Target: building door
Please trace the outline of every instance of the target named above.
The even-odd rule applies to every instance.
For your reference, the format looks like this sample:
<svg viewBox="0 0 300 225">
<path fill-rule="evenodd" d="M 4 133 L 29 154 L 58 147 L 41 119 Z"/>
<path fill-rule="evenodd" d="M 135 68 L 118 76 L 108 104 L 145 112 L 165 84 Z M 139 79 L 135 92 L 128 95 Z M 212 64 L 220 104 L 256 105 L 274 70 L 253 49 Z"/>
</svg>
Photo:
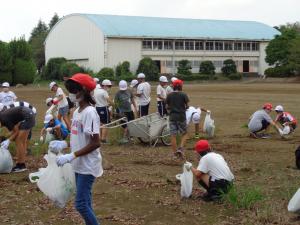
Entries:
<svg viewBox="0 0 300 225">
<path fill-rule="evenodd" d="M 243 73 L 249 73 L 249 60 L 244 60 L 243 63 Z"/>
<path fill-rule="evenodd" d="M 159 60 L 154 60 L 154 61 L 157 66 L 159 70 L 159 73 L 161 73 L 161 61 Z"/>
</svg>

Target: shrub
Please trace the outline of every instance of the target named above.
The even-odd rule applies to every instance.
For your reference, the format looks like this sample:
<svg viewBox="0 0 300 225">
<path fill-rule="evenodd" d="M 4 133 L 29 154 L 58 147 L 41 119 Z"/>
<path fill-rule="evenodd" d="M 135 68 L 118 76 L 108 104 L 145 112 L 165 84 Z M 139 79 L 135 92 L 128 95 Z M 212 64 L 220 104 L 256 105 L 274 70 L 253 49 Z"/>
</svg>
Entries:
<svg viewBox="0 0 300 225">
<path fill-rule="evenodd" d="M 34 60 L 29 61 L 21 59 L 16 59 L 15 66 L 15 71 L 13 79 L 13 83 L 16 84 L 23 84 L 25 85 L 33 82 L 36 74 L 36 67 L 34 62 L 32 61 Z"/>
<path fill-rule="evenodd" d="M 12 67 L 12 57 L 8 47 L 8 44 L 5 43 L 0 41 L 0 71 L 5 72 L 11 71 Z"/>
<path fill-rule="evenodd" d="M 235 74 L 231 74 L 227 76 L 230 80 L 241 80 L 242 78 L 242 74 L 240 73 L 233 73 Z"/>
<path fill-rule="evenodd" d="M 60 76 L 61 78 L 66 77 L 71 77 L 73 75 L 82 71 L 80 67 L 76 64 L 75 63 L 65 62 L 67 63 L 63 63 L 60 68 Z"/>
<path fill-rule="evenodd" d="M 31 60 L 32 58 L 32 51 L 30 46 L 26 41 L 24 37 L 23 37 L 19 39 L 15 39 L 10 42 L 8 46 L 12 57 L 14 62 L 17 58 L 25 60 Z"/>
<path fill-rule="evenodd" d="M 199 71 L 201 74 L 205 74 L 214 75 L 215 73 L 215 67 L 213 63 L 211 62 L 213 61 L 204 61 L 202 62 L 201 62 Z"/>
<path fill-rule="evenodd" d="M 124 62 L 117 65 L 115 75 L 116 73 L 116 77 L 127 76 L 129 76 L 133 74 L 130 71 L 130 63 L 128 61 L 124 61 Z"/>
<path fill-rule="evenodd" d="M 288 77 L 293 75 L 293 73 L 292 69 L 287 66 L 276 66 L 278 67 L 270 68 L 266 69 L 264 73 L 269 77 Z"/>
<path fill-rule="evenodd" d="M 0 70 L 0 83 L 7 82 L 11 84 L 13 80 L 12 77 L 12 73 L 10 71 L 6 72 L 1 72 Z"/>
<path fill-rule="evenodd" d="M 137 74 L 140 73 L 144 73 L 146 75 L 146 79 L 149 80 L 153 80 L 157 81 L 159 77 L 159 69 L 155 63 L 151 58 L 147 57 L 140 60 L 139 65 L 137 70 Z"/>
<path fill-rule="evenodd" d="M 228 76 L 228 75 L 237 73 L 237 71 L 235 63 L 232 59 L 228 59 L 223 62 L 222 73 Z"/>
<path fill-rule="evenodd" d="M 192 69 L 191 64 L 192 63 L 188 60 L 180 60 L 178 63 L 179 67 L 178 65 L 177 70 L 178 74 L 186 75 L 190 75 L 192 74 L 191 69 Z"/>
<path fill-rule="evenodd" d="M 111 80 L 115 80 L 114 74 L 114 70 L 113 69 L 108 67 L 105 67 L 101 69 L 96 76 L 97 77 L 101 80 L 107 79 Z"/>
<path fill-rule="evenodd" d="M 67 62 L 67 61 L 65 58 L 61 57 L 59 58 L 53 58 L 49 59 L 46 66 L 43 70 L 42 76 L 44 79 L 51 80 L 58 80 L 62 79 L 60 70 L 62 65 L 63 64 Z"/>
</svg>

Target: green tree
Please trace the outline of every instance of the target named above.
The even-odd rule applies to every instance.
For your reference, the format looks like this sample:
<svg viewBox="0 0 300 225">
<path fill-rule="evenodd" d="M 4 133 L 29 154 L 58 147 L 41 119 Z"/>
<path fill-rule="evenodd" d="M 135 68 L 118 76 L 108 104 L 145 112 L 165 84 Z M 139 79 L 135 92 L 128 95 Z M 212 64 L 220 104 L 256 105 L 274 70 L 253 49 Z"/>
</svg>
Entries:
<svg viewBox="0 0 300 225">
<path fill-rule="evenodd" d="M 215 67 L 213 63 L 211 62 L 213 61 L 202 61 L 200 65 L 199 73 L 200 72 L 202 74 L 214 75 L 215 73 Z"/>
<path fill-rule="evenodd" d="M 296 75 L 300 75 L 300 36 L 297 37 L 297 38 L 293 40 L 290 44 L 290 54 L 288 56 L 288 61 L 289 65 L 295 74 Z"/>
<path fill-rule="evenodd" d="M 32 61 L 34 60 L 26 60 L 18 58 L 15 61 L 15 67 L 13 79 L 13 83 L 16 84 L 23 84 L 25 85 L 33 82 L 36 74 L 36 67 L 34 62 Z"/>
<path fill-rule="evenodd" d="M 237 70 L 235 62 L 231 59 L 228 59 L 223 62 L 222 73 L 228 76 L 228 75 L 237 73 Z"/>
<path fill-rule="evenodd" d="M 59 20 L 60 19 L 57 13 L 55 13 L 53 17 L 51 19 L 49 23 L 49 29 L 50 31 Z"/>
<path fill-rule="evenodd" d="M 192 69 L 191 64 L 192 63 L 188 60 L 180 60 L 178 63 L 178 65 L 177 70 L 178 74 L 185 75 L 190 75 L 192 74 L 191 69 Z"/>
<path fill-rule="evenodd" d="M 74 63 L 66 62 L 67 63 L 63 63 L 60 68 L 60 77 L 70 77 L 75 74 L 81 72 L 82 70 L 78 65 Z"/>
<path fill-rule="evenodd" d="M 127 61 L 122 62 L 124 63 L 119 63 L 116 68 L 116 73 L 115 71 L 116 77 L 129 76 L 133 74 L 130 71 L 130 63 Z"/>
<path fill-rule="evenodd" d="M 43 70 L 42 76 L 44 79 L 51 80 L 62 80 L 61 69 L 62 64 L 66 63 L 67 61 L 66 59 L 62 57 L 57 57 L 59 58 L 52 58 L 48 60 L 47 64 Z"/>
<path fill-rule="evenodd" d="M 8 46 L 8 44 L 0 41 L 0 82 L 7 82 L 12 83 L 12 67 L 13 69 L 12 59 Z"/>
<path fill-rule="evenodd" d="M 32 51 L 30 46 L 26 41 L 24 37 L 20 37 L 22 38 L 12 40 L 9 44 L 8 46 L 10 51 L 11 57 L 12 55 L 13 64 L 14 64 L 16 59 L 18 58 L 26 60 L 31 60 L 32 58 Z"/>
<path fill-rule="evenodd" d="M 159 69 L 155 63 L 151 58 L 147 57 L 146 57 L 142 59 L 141 59 L 139 63 L 138 69 L 137 70 L 137 74 L 140 73 L 144 73 L 146 75 L 146 79 L 149 80 L 158 80 L 159 74 Z"/>
<path fill-rule="evenodd" d="M 106 67 L 102 68 L 97 74 L 96 77 L 97 77 L 101 80 L 107 79 L 112 80 L 116 79 L 114 77 L 114 71 L 113 69 L 108 67 Z"/>
</svg>

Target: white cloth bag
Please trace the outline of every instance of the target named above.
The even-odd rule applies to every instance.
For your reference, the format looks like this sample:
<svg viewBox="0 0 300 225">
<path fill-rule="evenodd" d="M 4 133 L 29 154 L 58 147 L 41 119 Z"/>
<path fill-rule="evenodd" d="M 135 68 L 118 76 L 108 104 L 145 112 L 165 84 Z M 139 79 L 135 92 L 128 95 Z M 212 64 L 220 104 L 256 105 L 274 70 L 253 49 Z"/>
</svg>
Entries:
<svg viewBox="0 0 300 225">
<path fill-rule="evenodd" d="M 288 211 L 291 212 L 299 212 L 300 210 L 300 188 L 299 188 L 292 198 L 290 200 L 288 206 Z"/>
<path fill-rule="evenodd" d="M 209 113 L 207 113 L 205 117 L 204 123 L 203 126 L 203 130 L 209 137 L 213 137 L 214 136 L 214 132 L 215 128 L 214 121 L 215 120 L 211 119 L 211 114 Z"/>
<path fill-rule="evenodd" d="M 5 149 L 0 147 L 0 173 L 10 173 L 12 169 L 13 165 L 13 161 L 10 153 L 9 150 Z"/>
<path fill-rule="evenodd" d="M 67 163 L 62 167 L 58 167 L 56 163 L 56 155 L 49 151 L 44 157 L 48 164 L 46 168 L 41 168 L 38 172 L 29 174 L 29 178 L 32 182 L 36 182 L 39 189 L 52 201 L 53 201 L 56 206 L 63 208 L 66 204 L 73 194 L 75 190 L 75 175 L 73 170 L 71 164 Z"/>
<path fill-rule="evenodd" d="M 191 171 L 187 171 L 187 170 L 183 164 L 183 172 L 182 174 L 178 174 L 176 175 L 176 179 L 180 180 L 181 184 L 181 197 L 188 198 L 189 198 L 192 193 L 193 183 L 193 175 Z"/>
</svg>

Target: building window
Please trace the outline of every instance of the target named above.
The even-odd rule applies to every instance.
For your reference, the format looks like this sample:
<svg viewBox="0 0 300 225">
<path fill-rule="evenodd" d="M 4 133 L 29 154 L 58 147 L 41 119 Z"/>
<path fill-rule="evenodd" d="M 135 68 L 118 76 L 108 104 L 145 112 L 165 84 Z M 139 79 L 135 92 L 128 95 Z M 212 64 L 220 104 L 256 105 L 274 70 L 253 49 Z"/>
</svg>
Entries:
<svg viewBox="0 0 300 225">
<path fill-rule="evenodd" d="M 205 47 L 206 45 L 205 49 L 208 50 L 214 50 L 214 42 L 210 41 L 206 41 L 208 42 L 205 42 Z"/>
<path fill-rule="evenodd" d="M 162 50 L 163 48 L 163 42 L 160 40 L 153 40 L 153 50 Z"/>
<path fill-rule="evenodd" d="M 199 68 L 200 66 L 201 61 L 192 61 L 192 67 L 195 68 Z"/>
<path fill-rule="evenodd" d="M 257 42 L 253 42 L 252 45 L 252 51 L 259 51 L 259 43 Z"/>
<path fill-rule="evenodd" d="M 173 68 L 173 61 L 166 61 L 166 67 L 169 68 Z"/>
<path fill-rule="evenodd" d="M 146 50 L 152 50 L 152 40 L 143 40 L 142 44 L 142 48 Z"/>
<path fill-rule="evenodd" d="M 203 42 L 201 41 L 195 41 L 195 50 L 203 50 L 204 49 Z"/>
<path fill-rule="evenodd" d="M 173 48 L 173 42 L 170 40 L 165 40 L 164 43 L 164 50 L 172 50 Z"/>
<path fill-rule="evenodd" d="M 251 43 L 249 42 L 244 42 L 243 45 L 243 51 L 250 51 L 251 49 Z"/>
<path fill-rule="evenodd" d="M 240 42 L 235 42 L 234 45 L 234 50 L 237 51 L 241 51 L 242 49 L 242 43 Z"/>
<path fill-rule="evenodd" d="M 215 42 L 215 50 L 223 50 L 223 42 Z"/>
<path fill-rule="evenodd" d="M 194 50 L 195 49 L 194 46 L 194 41 L 185 41 L 185 50 Z"/>
<path fill-rule="evenodd" d="M 221 68 L 223 65 L 223 61 L 213 61 L 213 63 L 216 69 L 217 68 Z"/>
<path fill-rule="evenodd" d="M 228 51 L 232 51 L 233 49 L 233 43 L 231 42 L 224 42 L 224 50 Z"/>
<path fill-rule="evenodd" d="M 184 41 L 175 41 L 175 49 L 178 50 L 184 50 Z"/>
</svg>

